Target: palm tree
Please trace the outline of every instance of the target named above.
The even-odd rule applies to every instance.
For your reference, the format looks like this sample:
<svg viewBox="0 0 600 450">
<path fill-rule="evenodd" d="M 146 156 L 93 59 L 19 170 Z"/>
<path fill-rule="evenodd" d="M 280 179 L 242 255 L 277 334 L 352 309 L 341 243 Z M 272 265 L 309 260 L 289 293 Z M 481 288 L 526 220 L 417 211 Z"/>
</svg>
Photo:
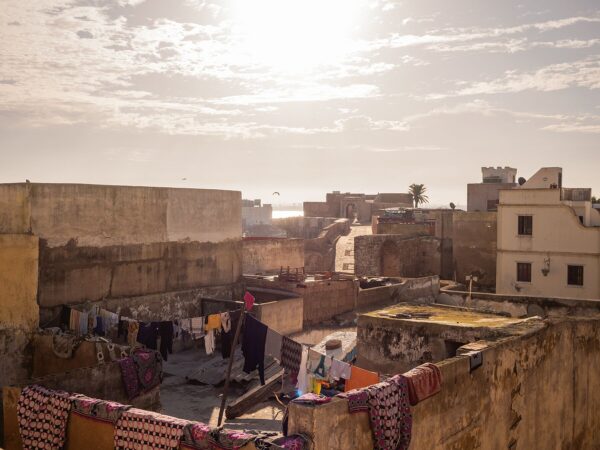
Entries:
<svg viewBox="0 0 600 450">
<path fill-rule="evenodd" d="M 428 195 L 425 195 L 427 190 L 424 184 L 414 184 L 414 183 L 409 186 L 409 192 L 413 197 L 415 208 L 418 208 L 419 204 L 429 203 Z"/>
</svg>

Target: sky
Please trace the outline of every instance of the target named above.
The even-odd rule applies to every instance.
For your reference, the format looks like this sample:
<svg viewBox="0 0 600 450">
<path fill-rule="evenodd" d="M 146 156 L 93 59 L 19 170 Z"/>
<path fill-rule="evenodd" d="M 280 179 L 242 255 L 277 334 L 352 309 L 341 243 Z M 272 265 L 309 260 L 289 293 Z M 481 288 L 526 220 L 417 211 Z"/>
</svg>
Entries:
<svg viewBox="0 0 600 450">
<path fill-rule="evenodd" d="M 322 200 L 332 190 L 372 193 L 405 192 L 411 183 L 425 183 L 432 205 L 466 204 L 466 184 L 481 181 L 481 166 L 512 166 L 526 179 L 542 166 L 563 166 L 565 186 L 593 188 L 595 196 L 600 193 L 600 9 L 599 1 L 529 0 L 430 0 L 400 1 L 376 0 L 205 0 L 0 0 L 0 182 L 61 182 L 233 189 L 242 191 L 244 198 L 262 198 L 264 202 L 285 203 Z"/>
</svg>

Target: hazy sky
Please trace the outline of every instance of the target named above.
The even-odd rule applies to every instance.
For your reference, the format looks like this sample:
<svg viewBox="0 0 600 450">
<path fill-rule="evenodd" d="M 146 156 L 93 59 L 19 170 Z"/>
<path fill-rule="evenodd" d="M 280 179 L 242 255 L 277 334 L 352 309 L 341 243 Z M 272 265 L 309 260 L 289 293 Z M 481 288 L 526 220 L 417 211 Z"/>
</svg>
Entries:
<svg viewBox="0 0 600 450">
<path fill-rule="evenodd" d="M 141 0 L 95 1 L 0 0 L 0 181 L 75 182 L 239 189 L 245 197 L 271 200 L 273 190 L 281 192 L 280 203 L 322 199 L 326 191 L 403 192 L 411 182 L 427 184 L 432 204 L 466 203 L 466 183 L 481 180 L 481 165 L 508 165 L 519 168 L 519 175 L 528 177 L 541 166 L 563 166 L 566 186 L 600 188 L 600 2 L 594 1 L 435 0 L 394 1 L 362 0 L 244 0 L 216 2 L 197 0 Z"/>
</svg>

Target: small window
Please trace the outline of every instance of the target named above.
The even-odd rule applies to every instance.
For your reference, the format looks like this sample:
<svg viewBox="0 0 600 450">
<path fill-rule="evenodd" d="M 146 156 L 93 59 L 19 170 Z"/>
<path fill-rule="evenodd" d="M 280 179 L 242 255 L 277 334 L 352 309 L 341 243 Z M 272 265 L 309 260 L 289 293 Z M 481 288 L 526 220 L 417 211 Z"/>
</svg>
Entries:
<svg viewBox="0 0 600 450">
<path fill-rule="evenodd" d="M 532 235 L 532 216 L 518 216 L 518 234 L 521 235 L 528 235 L 528 236 Z"/>
<path fill-rule="evenodd" d="M 568 265 L 568 285 L 577 286 L 583 286 L 584 282 L 584 267 L 577 265 Z"/>
<path fill-rule="evenodd" d="M 517 263 L 517 281 L 520 282 L 531 282 L 531 263 Z"/>
</svg>

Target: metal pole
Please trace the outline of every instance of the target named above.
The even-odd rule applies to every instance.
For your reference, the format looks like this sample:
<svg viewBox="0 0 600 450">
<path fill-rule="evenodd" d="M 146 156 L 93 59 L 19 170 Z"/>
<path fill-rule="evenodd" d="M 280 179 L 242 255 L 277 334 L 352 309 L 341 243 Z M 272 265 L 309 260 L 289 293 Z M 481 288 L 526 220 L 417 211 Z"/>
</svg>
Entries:
<svg viewBox="0 0 600 450">
<path fill-rule="evenodd" d="M 218 419 L 218 426 L 220 427 L 222 423 L 223 415 L 227 399 L 231 373 L 233 361 L 235 356 L 235 352 L 239 338 L 240 333 L 242 325 L 246 313 L 245 309 L 245 305 L 242 305 L 241 310 L 240 318 L 239 318 L 232 345 L 228 366 L 226 376 L 224 388 L 221 403 Z"/>
</svg>

